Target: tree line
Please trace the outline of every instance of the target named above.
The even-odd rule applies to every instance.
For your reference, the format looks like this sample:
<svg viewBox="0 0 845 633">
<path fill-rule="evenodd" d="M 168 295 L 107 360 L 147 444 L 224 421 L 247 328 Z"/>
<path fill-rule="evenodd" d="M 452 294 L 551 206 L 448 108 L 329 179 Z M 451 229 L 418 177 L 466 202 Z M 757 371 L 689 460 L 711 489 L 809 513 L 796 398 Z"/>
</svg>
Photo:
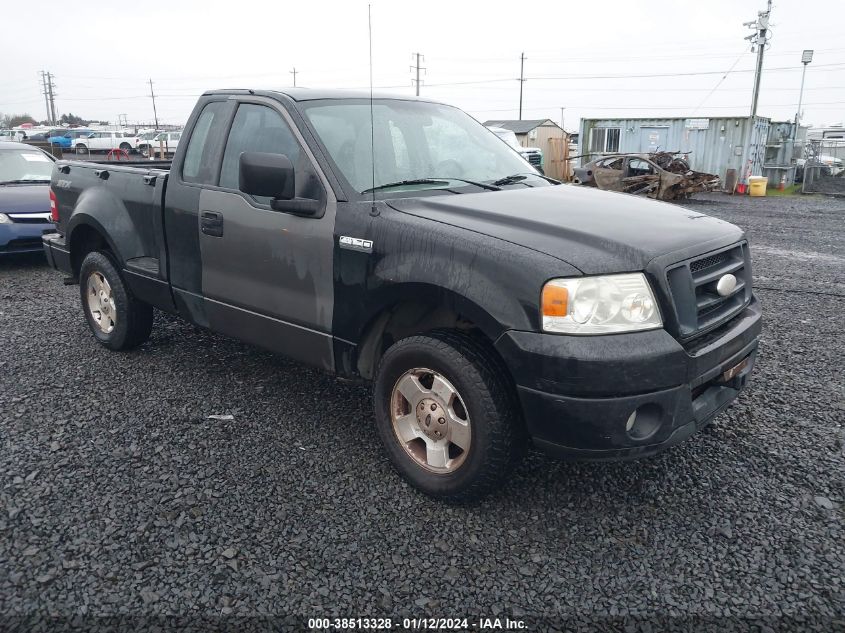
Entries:
<svg viewBox="0 0 845 633">
<path fill-rule="evenodd" d="M 16 114 L 6 114 L 0 113 L 0 127 L 5 128 L 13 128 L 25 124 L 49 126 L 50 122 L 46 120 L 38 121 L 28 113 Z M 85 119 L 72 113 L 61 114 L 58 124 L 65 125 L 87 126 L 96 123 L 106 124 L 107 122 L 91 120 Z"/>
</svg>

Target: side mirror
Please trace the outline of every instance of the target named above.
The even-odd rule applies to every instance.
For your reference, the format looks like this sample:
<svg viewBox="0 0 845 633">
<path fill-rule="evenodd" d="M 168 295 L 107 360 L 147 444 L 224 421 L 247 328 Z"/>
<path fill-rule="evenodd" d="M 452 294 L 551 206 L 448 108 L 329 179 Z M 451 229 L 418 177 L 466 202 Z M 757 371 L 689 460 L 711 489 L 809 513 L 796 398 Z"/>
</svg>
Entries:
<svg viewBox="0 0 845 633">
<path fill-rule="evenodd" d="M 287 156 L 282 154 L 255 152 L 245 152 L 240 155 L 239 162 L 239 189 L 246 194 L 257 196 L 264 196 L 281 200 L 292 200 L 295 196 L 295 184 L 294 169 L 291 162 Z"/>
</svg>

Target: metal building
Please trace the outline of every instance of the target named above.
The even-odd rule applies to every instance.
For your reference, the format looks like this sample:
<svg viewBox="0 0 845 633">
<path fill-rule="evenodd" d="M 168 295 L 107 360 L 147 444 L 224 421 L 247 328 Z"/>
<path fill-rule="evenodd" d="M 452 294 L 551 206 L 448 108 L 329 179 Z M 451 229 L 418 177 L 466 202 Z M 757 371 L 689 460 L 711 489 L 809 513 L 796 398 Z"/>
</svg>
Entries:
<svg viewBox="0 0 845 633">
<path fill-rule="evenodd" d="M 582 165 L 603 155 L 617 153 L 646 153 L 658 151 L 689 153 L 688 160 L 692 169 L 718 175 L 725 181 L 727 169 L 735 169 L 741 182 L 745 182 L 750 175 L 764 175 L 766 164 L 766 150 L 771 122 L 768 118 L 754 117 L 753 124 L 748 116 L 738 117 L 696 118 L 683 117 L 666 118 L 581 119 L 579 152 Z M 749 125 L 752 125 L 750 156 L 744 157 L 744 146 Z"/>
</svg>

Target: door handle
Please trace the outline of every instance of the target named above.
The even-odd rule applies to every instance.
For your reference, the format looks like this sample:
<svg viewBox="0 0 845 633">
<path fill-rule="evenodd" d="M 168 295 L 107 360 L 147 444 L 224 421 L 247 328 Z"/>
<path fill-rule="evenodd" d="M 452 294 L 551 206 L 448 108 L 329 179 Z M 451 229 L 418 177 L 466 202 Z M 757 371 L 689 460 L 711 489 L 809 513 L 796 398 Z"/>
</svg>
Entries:
<svg viewBox="0 0 845 633">
<path fill-rule="evenodd" d="M 223 228 L 224 222 L 222 213 L 217 212 L 207 211 L 203 211 L 200 218 L 201 226 L 201 231 L 205 234 L 215 237 L 223 237 Z"/>
</svg>

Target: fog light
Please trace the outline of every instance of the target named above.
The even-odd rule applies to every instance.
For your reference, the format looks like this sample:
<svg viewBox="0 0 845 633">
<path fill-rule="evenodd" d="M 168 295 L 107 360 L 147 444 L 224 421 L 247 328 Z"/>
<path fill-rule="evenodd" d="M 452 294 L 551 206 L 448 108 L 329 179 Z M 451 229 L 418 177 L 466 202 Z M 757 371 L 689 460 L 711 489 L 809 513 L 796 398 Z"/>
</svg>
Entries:
<svg viewBox="0 0 845 633">
<path fill-rule="evenodd" d="M 629 437 L 635 440 L 646 440 L 655 435 L 660 428 L 663 420 L 663 410 L 657 403 L 647 403 L 640 406 L 631 413 L 626 422 L 626 432 Z"/>
</svg>

